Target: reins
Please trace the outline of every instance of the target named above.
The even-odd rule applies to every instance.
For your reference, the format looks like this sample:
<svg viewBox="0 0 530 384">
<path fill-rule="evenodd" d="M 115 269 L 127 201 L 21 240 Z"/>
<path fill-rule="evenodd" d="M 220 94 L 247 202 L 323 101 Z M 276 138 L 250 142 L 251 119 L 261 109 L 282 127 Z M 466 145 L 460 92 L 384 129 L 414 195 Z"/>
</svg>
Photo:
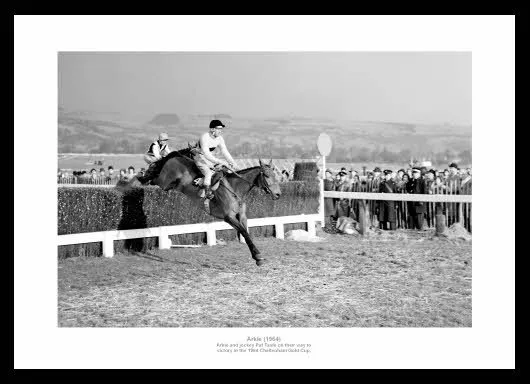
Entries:
<svg viewBox="0 0 530 384">
<path fill-rule="evenodd" d="M 232 169 L 228 169 L 237 177 L 245 181 L 252 186 L 250 188 L 242 197 L 239 197 L 235 191 L 232 188 L 228 182 L 228 186 L 222 183 L 221 184 L 237 198 L 240 204 L 242 199 L 256 186 L 256 182 L 252 183 L 244 178 Z M 259 176 L 257 176 L 262 178 L 262 183 L 267 190 L 268 192 L 272 194 L 272 192 L 267 182 L 263 179 L 264 175 L 263 169 L 261 167 L 260 171 L 260 175 Z M 222 179 L 218 181 L 220 182 Z"/>
</svg>

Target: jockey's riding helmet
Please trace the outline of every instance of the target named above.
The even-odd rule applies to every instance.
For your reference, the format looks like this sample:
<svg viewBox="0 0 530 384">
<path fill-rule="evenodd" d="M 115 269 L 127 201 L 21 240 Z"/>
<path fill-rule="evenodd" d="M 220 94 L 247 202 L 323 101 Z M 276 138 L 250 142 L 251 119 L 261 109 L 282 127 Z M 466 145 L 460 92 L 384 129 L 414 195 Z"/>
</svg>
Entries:
<svg viewBox="0 0 530 384">
<path fill-rule="evenodd" d="M 160 133 L 158 139 L 160 141 L 168 140 L 168 134 L 163 132 L 164 133 Z"/>
<path fill-rule="evenodd" d="M 209 125 L 209 128 L 223 128 L 226 126 L 219 120 L 212 120 Z"/>
</svg>

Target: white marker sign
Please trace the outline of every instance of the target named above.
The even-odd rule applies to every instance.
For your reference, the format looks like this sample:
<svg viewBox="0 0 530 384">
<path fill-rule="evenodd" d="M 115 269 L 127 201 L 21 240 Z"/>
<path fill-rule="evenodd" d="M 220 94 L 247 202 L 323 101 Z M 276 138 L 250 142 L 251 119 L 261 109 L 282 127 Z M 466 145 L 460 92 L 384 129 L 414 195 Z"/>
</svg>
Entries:
<svg viewBox="0 0 530 384">
<path fill-rule="evenodd" d="M 318 138 L 317 145 L 319 151 L 322 156 L 327 156 L 330 154 L 332 146 L 332 142 L 330 136 L 325 133 L 321 133 Z"/>
</svg>

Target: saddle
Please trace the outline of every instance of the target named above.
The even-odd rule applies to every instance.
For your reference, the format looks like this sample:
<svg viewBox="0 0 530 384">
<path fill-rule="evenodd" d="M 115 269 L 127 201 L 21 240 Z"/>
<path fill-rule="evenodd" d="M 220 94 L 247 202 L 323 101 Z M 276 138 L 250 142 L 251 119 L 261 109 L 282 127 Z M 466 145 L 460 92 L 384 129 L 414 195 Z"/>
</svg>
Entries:
<svg viewBox="0 0 530 384">
<path fill-rule="evenodd" d="M 210 189 L 211 187 L 212 192 L 216 190 L 219 186 L 221 180 L 225 177 L 226 173 L 225 169 L 220 169 L 216 171 L 215 171 L 213 175 L 212 174 L 211 185 Z M 195 179 L 194 178 L 193 185 L 194 185 L 201 189 L 203 189 L 204 188 L 203 183 L 204 179 L 204 175 L 200 172 L 200 176 Z"/>
</svg>

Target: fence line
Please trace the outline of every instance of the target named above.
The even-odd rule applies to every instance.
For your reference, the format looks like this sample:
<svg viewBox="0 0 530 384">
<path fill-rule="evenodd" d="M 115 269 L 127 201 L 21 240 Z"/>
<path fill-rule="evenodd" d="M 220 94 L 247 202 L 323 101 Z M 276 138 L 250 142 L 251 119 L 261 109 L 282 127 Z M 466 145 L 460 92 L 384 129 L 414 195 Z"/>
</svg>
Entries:
<svg viewBox="0 0 530 384">
<path fill-rule="evenodd" d="M 58 185 L 74 185 L 78 184 L 87 185 L 116 185 L 118 181 L 118 178 L 113 179 L 109 179 L 106 177 L 102 177 L 92 178 L 84 177 L 70 176 L 65 178 L 58 178 Z"/>
<path fill-rule="evenodd" d="M 449 203 L 466 202 L 470 203 L 472 196 L 470 195 L 445 195 L 423 194 L 384 193 L 366 192 L 350 192 L 328 191 L 324 191 L 324 198 L 358 199 L 361 200 L 393 201 L 428 202 L 445 202 Z"/>
<path fill-rule="evenodd" d="M 354 183 L 343 189 L 351 192 L 343 192 L 326 190 L 324 194 L 326 198 L 332 198 L 334 210 L 339 199 L 350 199 L 349 206 L 356 220 L 358 220 L 360 214 L 359 201 L 368 200 L 367 208 L 372 225 L 376 224 L 378 201 L 397 201 L 396 220 L 397 228 L 412 228 L 409 212 L 409 202 L 422 201 L 426 203 L 424 217 L 428 227 L 435 227 L 435 217 L 437 208 L 441 209 L 448 227 L 459 221 L 470 233 L 472 229 L 472 206 L 471 183 L 463 183 L 459 180 L 452 180 L 440 185 L 429 188 L 429 194 L 407 194 L 403 184 L 398 188 L 397 193 L 378 193 L 378 182 L 372 183 Z M 327 218 L 333 214 L 329 209 L 325 214 Z M 356 195 L 347 195 L 352 192 Z"/>
<path fill-rule="evenodd" d="M 190 224 L 126 230 L 120 230 L 58 235 L 57 246 L 97 242 L 103 242 L 103 257 L 113 257 L 114 253 L 114 248 L 113 241 L 149 237 L 158 237 L 159 249 L 169 249 L 172 245 L 169 236 L 171 235 L 197 233 L 205 232 L 207 235 L 207 245 L 212 246 L 216 244 L 216 231 L 223 230 L 233 229 L 228 223 L 217 221 L 218 222 Z M 307 223 L 307 230 L 311 236 L 316 236 L 316 222 L 320 220 L 320 216 L 317 214 L 300 215 L 296 215 L 277 217 L 253 218 L 247 220 L 247 227 L 251 227 L 275 225 L 275 238 L 284 239 L 284 225 L 295 223 Z"/>
</svg>

